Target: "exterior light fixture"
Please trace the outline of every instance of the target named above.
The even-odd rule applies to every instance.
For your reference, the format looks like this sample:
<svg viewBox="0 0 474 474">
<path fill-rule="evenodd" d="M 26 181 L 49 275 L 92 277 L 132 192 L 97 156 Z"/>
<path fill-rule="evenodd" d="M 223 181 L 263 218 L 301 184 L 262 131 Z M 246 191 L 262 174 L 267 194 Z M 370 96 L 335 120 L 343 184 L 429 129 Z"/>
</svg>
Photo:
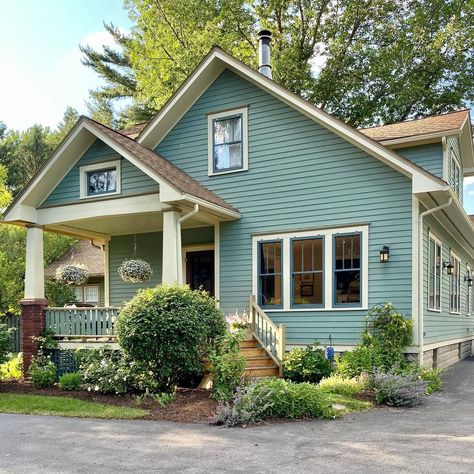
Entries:
<svg viewBox="0 0 474 474">
<path fill-rule="evenodd" d="M 472 287 L 474 282 L 473 278 L 472 278 L 469 274 L 464 277 L 464 281 L 467 282 L 468 287 Z"/>
<path fill-rule="evenodd" d="M 389 247 L 387 246 L 383 246 L 383 247 L 380 251 L 380 262 L 385 263 L 389 261 Z"/>
<path fill-rule="evenodd" d="M 443 267 L 445 268 L 448 275 L 452 275 L 453 274 L 454 266 L 450 261 L 446 261 L 443 263 Z"/>
</svg>

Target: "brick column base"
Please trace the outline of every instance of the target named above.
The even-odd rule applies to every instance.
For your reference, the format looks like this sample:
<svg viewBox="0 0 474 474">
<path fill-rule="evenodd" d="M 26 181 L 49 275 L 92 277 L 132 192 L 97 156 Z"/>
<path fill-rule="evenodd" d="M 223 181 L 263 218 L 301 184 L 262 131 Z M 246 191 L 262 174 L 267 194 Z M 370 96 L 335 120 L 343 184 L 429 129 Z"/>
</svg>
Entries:
<svg viewBox="0 0 474 474">
<path fill-rule="evenodd" d="M 26 299 L 19 301 L 22 309 L 22 318 L 21 322 L 22 326 L 23 363 L 24 376 L 27 377 L 30 364 L 33 357 L 37 355 L 38 351 L 38 342 L 31 338 L 40 336 L 45 326 L 45 315 L 44 308 L 48 305 L 48 301 L 43 298 L 39 298 L 35 299 Z"/>
</svg>

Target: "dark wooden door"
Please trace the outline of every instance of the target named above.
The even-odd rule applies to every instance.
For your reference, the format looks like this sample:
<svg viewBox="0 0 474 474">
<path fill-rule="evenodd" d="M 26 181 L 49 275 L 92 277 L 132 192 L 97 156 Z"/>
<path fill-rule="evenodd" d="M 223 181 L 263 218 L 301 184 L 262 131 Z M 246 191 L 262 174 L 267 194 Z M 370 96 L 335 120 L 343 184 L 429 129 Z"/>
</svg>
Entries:
<svg viewBox="0 0 474 474">
<path fill-rule="evenodd" d="M 207 250 L 205 251 L 186 252 L 186 283 L 194 290 L 201 289 L 207 291 L 212 296 L 214 296 L 214 250 Z"/>
</svg>

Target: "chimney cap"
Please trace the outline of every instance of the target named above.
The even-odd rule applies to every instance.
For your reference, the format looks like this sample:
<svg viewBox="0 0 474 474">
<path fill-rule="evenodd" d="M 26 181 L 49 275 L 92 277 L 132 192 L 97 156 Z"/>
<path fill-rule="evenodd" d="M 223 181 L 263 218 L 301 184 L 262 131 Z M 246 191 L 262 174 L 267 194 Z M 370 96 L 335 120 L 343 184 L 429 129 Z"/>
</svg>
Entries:
<svg viewBox="0 0 474 474">
<path fill-rule="evenodd" d="M 265 29 L 258 31 L 258 37 L 260 38 L 266 36 L 271 37 L 272 34 L 270 30 Z"/>
</svg>

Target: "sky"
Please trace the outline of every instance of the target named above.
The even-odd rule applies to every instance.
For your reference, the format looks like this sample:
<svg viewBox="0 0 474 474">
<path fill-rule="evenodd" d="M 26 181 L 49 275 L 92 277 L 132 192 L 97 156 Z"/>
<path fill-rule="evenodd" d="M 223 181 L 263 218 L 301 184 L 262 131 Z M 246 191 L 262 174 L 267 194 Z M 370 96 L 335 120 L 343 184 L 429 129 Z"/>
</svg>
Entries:
<svg viewBox="0 0 474 474">
<path fill-rule="evenodd" d="M 85 102 L 88 98 L 88 90 L 97 88 L 101 83 L 96 73 L 82 65 L 79 44 L 88 44 L 98 50 L 104 44 L 112 45 L 113 41 L 103 28 L 103 22 L 112 23 L 125 31 L 130 30 L 131 24 L 121 0 L 0 0 L 0 120 L 7 124 L 8 129 L 24 130 L 37 122 L 54 128 L 60 121 L 67 106 L 72 106 L 82 113 L 86 112 Z M 474 214 L 474 177 L 465 179 L 464 188 L 464 204 L 468 213 Z"/>
<path fill-rule="evenodd" d="M 97 49 L 104 44 L 113 44 L 111 37 L 106 32 L 102 22 L 112 23 L 126 31 L 130 29 L 130 20 L 122 5 L 122 0 L 0 0 L 0 119 L 11 129 L 23 130 L 36 123 L 55 127 L 62 118 L 65 109 L 69 105 L 75 108 L 81 113 L 86 112 L 84 102 L 88 97 L 88 90 L 97 88 L 101 82 L 95 72 L 82 65 L 79 44 L 88 44 Z"/>
</svg>

